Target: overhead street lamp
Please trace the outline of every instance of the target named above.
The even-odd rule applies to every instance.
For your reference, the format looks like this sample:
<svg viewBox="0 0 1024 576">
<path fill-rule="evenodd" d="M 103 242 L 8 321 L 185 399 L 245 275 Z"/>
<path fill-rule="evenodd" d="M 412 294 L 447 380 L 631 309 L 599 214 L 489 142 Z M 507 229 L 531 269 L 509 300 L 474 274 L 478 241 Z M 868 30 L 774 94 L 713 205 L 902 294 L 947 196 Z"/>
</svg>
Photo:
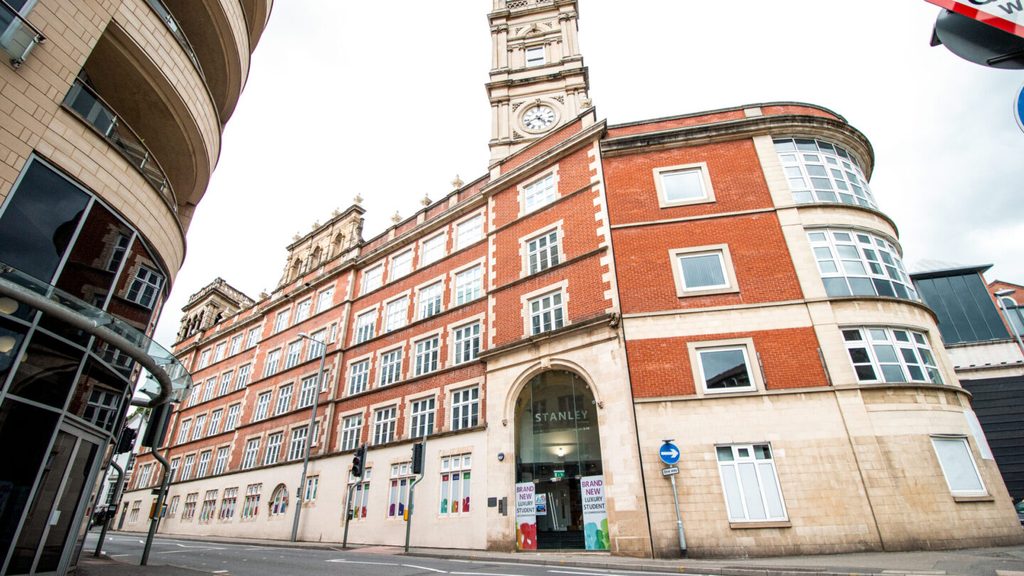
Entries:
<svg viewBox="0 0 1024 576">
<path fill-rule="evenodd" d="M 322 386 L 327 347 L 327 343 L 312 337 L 305 333 L 298 333 L 299 337 L 309 340 L 320 347 L 320 361 L 310 411 L 310 418 L 307 430 L 307 436 L 300 480 L 297 493 L 295 510 L 291 535 L 291 541 L 296 542 L 305 488 L 309 458 L 314 437 L 314 429 L 320 391 Z M 301 399 L 301 388 L 300 390 L 300 401 Z"/>
<path fill-rule="evenodd" d="M 1008 297 L 1017 291 L 1014 289 L 1002 289 L 994 292 L 1000 309 L 1002 310 L 1003 315 L 1009 326 L 1011 331 L 1016 339 L 1022 353 L 1024 353 L 1024 342 L 1022 342 L 1021 336 L 1011 318 L 1003 300 L 1004 297 Z M 1024 326 L 1024 318 L 1020 318 L 1021 315 L 1018 306 L 1017 312 L 1021 325 Z"/>
</svg>

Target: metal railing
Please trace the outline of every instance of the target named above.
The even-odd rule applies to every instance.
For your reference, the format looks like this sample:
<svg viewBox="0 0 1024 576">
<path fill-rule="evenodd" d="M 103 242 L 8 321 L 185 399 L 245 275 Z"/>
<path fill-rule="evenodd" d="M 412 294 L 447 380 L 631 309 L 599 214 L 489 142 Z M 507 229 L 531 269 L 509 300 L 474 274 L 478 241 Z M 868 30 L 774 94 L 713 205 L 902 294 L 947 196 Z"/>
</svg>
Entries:
<svg viewBox="0 0 1024 576">
<path fill-rule="evenodd" d="M 44 35 L 5 0 L 0 0 L 0 45 L 9 57 L 9 64 L 16 69 L 24 62 L 28 55 L 35 46 L 45 41 Z"/>
<path fill-rule="evenodd" d="M 206 82 L 205 75 L 197 58 L 195 52 L 179 24 L 165 4 L 160 0 L 147 0 L 147 2 L 152 9 L 164 23 L 167 28 L 175 38 L 190 60 L 204 82 Z"/>
<path fill-rule="evenodd" d="M 115 113 L 112 107 L 108 104 L 91 88 L 80 79 L 76 79 L 64 100 L 64 106 L 93 128 L 106 140 L 168 201 L 173 211 L 177 214 L 177 203 L 175 195 L 166 174 L 152 153 L 134 130 Z"/>
</svg>

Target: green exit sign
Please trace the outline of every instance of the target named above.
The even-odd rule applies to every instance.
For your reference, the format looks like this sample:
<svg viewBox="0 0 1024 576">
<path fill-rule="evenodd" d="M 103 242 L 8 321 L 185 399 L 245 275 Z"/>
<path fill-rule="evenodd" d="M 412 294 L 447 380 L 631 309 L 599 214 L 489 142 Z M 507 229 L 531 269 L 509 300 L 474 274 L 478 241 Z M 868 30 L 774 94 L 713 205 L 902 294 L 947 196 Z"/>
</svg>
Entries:
<svg viewBox="0 0 1024 576">
<path fill-rule="evenodd" d="M 554 478 L 559 479 L 561 479 L 565 477 L 565 471 L 563 470 L 554 470 Z"/>
</svg>

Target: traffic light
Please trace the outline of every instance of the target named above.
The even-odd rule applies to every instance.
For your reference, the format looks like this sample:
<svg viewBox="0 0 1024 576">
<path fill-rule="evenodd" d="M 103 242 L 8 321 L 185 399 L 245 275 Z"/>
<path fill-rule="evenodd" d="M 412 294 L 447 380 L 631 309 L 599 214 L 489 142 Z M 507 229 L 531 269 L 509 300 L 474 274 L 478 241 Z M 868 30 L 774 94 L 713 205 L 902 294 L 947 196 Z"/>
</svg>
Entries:
<svg viewBox="0 0 1024 576">
<path fill-rule="evenodd" d="M 131 452 L 137 435 L 137 430 L 133 428 L 124 428 L 121 432 L 115 449 L 114 454 L 121 454 Z"/>
<path fill-rule="evenodd" d="M 418 475 L 422 474 L 423 470 L 424 449 L 424 445 L 422 442 L 413 444 L 412 457 L 412 473 Z"/>
<path fill-rule="evenodd" d="M 148 448 L 155 449 L 159 447 L 164 438 L 166 427 L 171 415 L 172 409 L 171 402 L 152 407 L 145 432 L 140 445 Z"/>
<path fill-rule="evenodd" d="M 354 453 L 351 470 L 351 474 L 356 477 L 362 477 L 364 463 L 366 452 L 366 445 L 361 445 Z"/>
</svg>

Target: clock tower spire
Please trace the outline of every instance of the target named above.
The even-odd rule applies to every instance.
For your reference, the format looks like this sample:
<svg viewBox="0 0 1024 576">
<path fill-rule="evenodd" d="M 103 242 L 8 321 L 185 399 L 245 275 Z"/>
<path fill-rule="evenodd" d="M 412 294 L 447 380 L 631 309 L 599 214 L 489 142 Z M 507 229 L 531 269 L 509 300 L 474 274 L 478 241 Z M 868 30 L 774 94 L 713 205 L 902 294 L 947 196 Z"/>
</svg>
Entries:
<svg viewBox="0 0 1024 576">
<path fill-rule="evenodd" d="M 577 30 L 577 0 L 492 0 L 494 9 L 489 15 L 492 43 L 492 65 L 489 81 L 486 86 L 492 110 L 491 163 L 499 161 L 569 121 L 590 107 L 588 73 L 579 50 Z"/>
</svg>

